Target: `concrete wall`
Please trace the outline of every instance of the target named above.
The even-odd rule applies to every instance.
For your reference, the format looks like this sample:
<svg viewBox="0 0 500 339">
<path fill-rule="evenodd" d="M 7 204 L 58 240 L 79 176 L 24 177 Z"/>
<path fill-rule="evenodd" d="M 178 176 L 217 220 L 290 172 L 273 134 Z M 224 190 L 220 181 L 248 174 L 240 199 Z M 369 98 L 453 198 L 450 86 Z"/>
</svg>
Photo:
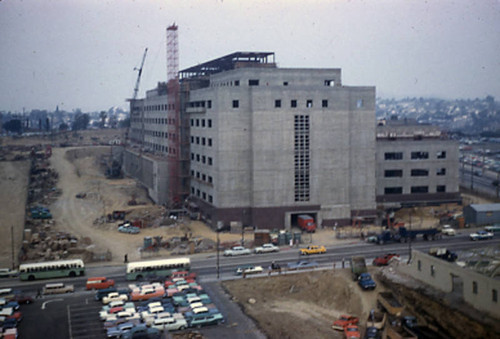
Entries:
<svg viewBox="0 0 500 339">
<path fill-rule="evenodd" d="M 204 110 L 191 110 L 190 119 L 212 121 L 212 128 L 197 126 L 191 128 L 191 136 L 213 139 L 212 147 L 191 144 L 191 150 L 196 160 L 199 156 L 213 159 L 213 165 L 205 164 L 197 160 L 191 162 L 191 171 L 213 177 L 213 183 L 201 180 L 192 180 L 192 187 L 195 193 L 211 197 L 213 206 L 220 209 L 247 209 L 279 211 L 282 228 L 287 221 L 282 208 L 309 210 L 313 206 L 319 206 L 318 219 L 327 223 L 350 218 L 353 210 L 375 211 L 375 131 L 375 89 L 371 87 L 341 87 L 339 69 L 263 69 L 254 68 L 235 70 L 214 75 L 211 79 L 211 87 L 190 92 L 190 101 L 211 101 L 211 107 Z M 308 116 L 310 124 L 310 201 L 295 201 L 295 173 L 294 118 L 297 114 Z M 249 79 L 259 79 L 259 86 L 248 86 Z M 325 80 L 334 80 L 336 86 L 325 86 Z M 238 100 L 238 108 L 231 107 L 233 100 Z M 312 107 L 306 106 L 307 100 L 312 100 Z M 297 107 L 292 107 L 291 100 L 297 101 Z M 256 213 L 253 222 L 261 220 Z M 280 107 L 276 107 L 276 99 L 281 101 Z M 323 107 L 323 99 L 328 101 L 327 107 Z"/>
<path fill-rule="evenodd" d="M 416 279 L 446 293 L 456 292 L 462 295 L 464 300 L 479 310 L 487 312 L 497 317 L 500 317 L 500 280 L 496 280 L 487 276 L 465 268 L 460 267 L 456 264 L 442 260 L 415 250 L 412 250 L 412 262 L 408 265 L 402 265 L 398 266 L 399 270 L 410 275 Z M 496 291 L 497 297 L 497 301 L 493 301 L 493 291 Z M 474 294 L 473 285 L 477 285 L 477 292 Z"/>
</svg>

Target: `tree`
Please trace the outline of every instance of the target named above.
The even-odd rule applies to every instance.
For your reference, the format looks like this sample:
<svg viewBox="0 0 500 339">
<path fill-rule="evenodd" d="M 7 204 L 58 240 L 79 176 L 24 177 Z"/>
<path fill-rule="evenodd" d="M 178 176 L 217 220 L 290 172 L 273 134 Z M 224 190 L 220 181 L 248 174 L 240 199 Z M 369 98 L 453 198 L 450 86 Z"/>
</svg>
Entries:
<svg viewBox="0 0 500 339">
<path fill-rule="evenodd" d="M 123 120 L 119 120 L 118 124 L 119 128 L 126 128 L 130 127 L 130 118 L 127 118 Z"/>
<path fill-rule="evenodd" d="M 75 114 L 75 118 L 72 124 L 72 130 L 83 130 L 87 129 L 90 119 L 88 114 L 87 113 L 83 113 L 79 112 Z"/>
<path fill-rule="evenodd" d="M 3 128 L 7 131 L 20 134 L 22 131 L 22 125 L 21 120 L 17 119 L 14 119 L 9 121 L 3 125 Z"/>
<path fill-rule="evenodd" d="M 65 131 L 69 129 L 69 128 L 68 124 L 64 123 L 61 123 L 59 126 L 59 130 L 61 131 Z"/>
</svg>

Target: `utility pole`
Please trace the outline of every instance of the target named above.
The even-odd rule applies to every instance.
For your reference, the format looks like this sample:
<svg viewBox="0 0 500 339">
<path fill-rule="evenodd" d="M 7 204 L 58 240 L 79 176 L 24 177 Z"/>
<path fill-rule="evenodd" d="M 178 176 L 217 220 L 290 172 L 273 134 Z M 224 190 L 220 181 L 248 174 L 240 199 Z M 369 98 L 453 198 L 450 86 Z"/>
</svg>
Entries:
<svg viewBox="0 0 500 339">
<path fill-rule="evenodd" d="M 412 255 L 412 246 L 411 248 L 412 240 L 411 232 L 412 230 L 412 214 L 413 206 L 409 211 L 409 228 L 410 232 L 409 241 L 409 254 L 408 265 L 411 261 Z"/>
<path fill-rule="evenodd" d="M 13 225 L 11 225 L 11 250 L 12 266 L 12 270 L 16 269 L 15 268 L 14 251 L 14 236 Z"/>
</svg>

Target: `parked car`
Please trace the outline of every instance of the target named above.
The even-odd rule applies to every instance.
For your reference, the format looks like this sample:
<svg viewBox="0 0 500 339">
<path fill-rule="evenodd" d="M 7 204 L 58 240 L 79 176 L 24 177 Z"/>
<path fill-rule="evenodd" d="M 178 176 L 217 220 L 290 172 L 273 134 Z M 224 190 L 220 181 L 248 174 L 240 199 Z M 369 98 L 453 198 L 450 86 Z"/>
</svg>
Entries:
<svg viewBox="0 0 500 339">
<path fill-rule="evenodd" d="M 130 225 L 122 225 L 124 226 L 119 226 L 118 229 L 119 232 L 131 234 L 136 234 L 140 233 L 140 229 L 141 228 Z"/>
<path fill-rule="evenodd" d="M 0 278 L 3 278 L 14 277 L 18 276 L 18 272 L 17 270 L 13 270 L 9 268 L 0 268 Z"/>
<path fill-rule="evenodd" d="M 236 270 L 236 275 L 240 275 L 245 274 L 245 275 L 250 274 L 256 274 L 264 272 L 262 266 L 246 265 L 243 266 L 239 266 Z"/>
<path fill-rule="evenodd" d="M 97 301 L 101 301 L 103 297 L 108 295 L 109 293 L 113 292 L 117 292 L 117 289 L 113 287 L 109 287 L 111 288 L 108 288 L 100 290 L 97 291 L 94 298 Z"/>
<path fill-rule="evenodd" d="M 43 288 L 43 295 L 56 294 L 70 293 L 74 292 L 74 286 L 72 285 L 66 285 L 63 283 L 49 283 L 51 284 L 46 284 Z"/>
<path fill-rule="evenodd" d="M 152 326 L 150 327 L 155 328 L 161 331 L 167 330 L 168 331 L 172 331 L 181 330 L 185 329 L 188 325 L 185 319 L 183 318 L 179 318 L 170 317 L 166 318 L 158 318 L 154 320 Z"/>
<path fill-rule="evenodd" d="M 111 327 L 107 329 L 107 337 L 110 338 L 121 338 L 124 334 L 132 329 L 135 325 L 133 322 L 126 322 L 113 327 Z"/>
<path fill-rule="evenodd" d="M 14 294 L 13 301 L 17 301 L 20 304 L 29 304 L 33 302 L 34 302 L 34 300 L 31 296 L 22 294 Z"/>
<path fill-rule="evenodd" d="M 322 254 L 326 253 L 326 248 L 323 246 L 314 245 L 310 245 L 309 247 L 303 248 L 300 249 L 300 254 L 303 255 Z"/>
<path fill-rule="evenodd" d="M 316 268 L 318 267 L 318 263 L 314 261 L 308 261 L 304 260 L 302 261 L 294 262 L 292 263 L 288 263 L 287 266 L 289 270 L 294 270 L 305 269 Z"/>
<path fill-rule="evenodd" d="M 382 256 L 379 256 L 374 259 L 372 263 L 375 266 L 383 266 L 388 265 L 390 260 L 396 257 L 397 258 L 401 257 L 398 254 L 394 253 L 390 253 Z"/>
<path fill-rule="evenodd" d="M 113 301 L 123 301 L 123 302 L 128 300 L 128 296 L 124 294 L 120 294 L 117 292 L 111 292 L 106 296 L 102 298 L 102 302 L 103 304 L 107 304 Z"/>
<path fill-rule="evenodd" d="M 224 251 L 223 255 L 225 256 L 229 256 L 246 255 L 251 254 L 251 252 L 249 249 L 245 248 L 242 246 L 235 246 L 230 249 Z"/>
<path fill-rule="evenodd" d="M 474 233 L 470 234 L 470 240 L 474 241 L 479 240 L 484 240 L 493 239 L 494 234 L 483 230 L 481 230 Z"/>
<path fill-rule="evenodd" d="M 267 243 L 269 244 L 264 244 L 261 246 L 257 247 L 254 249 L 255 253 L 259 254 L 264 253 L 279 252 L 279 247 L 278 247 L 271 243 Z"/>
<path fill-rule="evenodd" d="M 355 316 L 349 315 L 341 315 L 340 318 L 333 322 L 332 327 L 334 329 L 339 330 L 343 330 L 346 326 L 351 325 L 355 325 L 359 323 L 359 318 Z"/>
<path fill-rule="evenodd" d="M 359 329 L 357 325 L 349 325 L 344 328 L 345 339 L 359 339 L 361 336 Z"/>
<path fill-rule="evenodd" d="M 212 314 L 208 314 L 210 315 L 202 314 L 197 314 L 192 317 L 189 322 L 189 327 L 197 327 L 199 328 L 203 326 L 206 326 L 219 324 L 224 322 L 224 317 L 219 313 L 216 313 Z"/>
<path fill-rule="evenodd" d="M 140 324 L 135 326 L 130 330 L 122 335 L 122 339 L 131 339 L 136 337 L 139 338 L 150 338 L 148 339 L 160 338 L 161 335 L 159 330 L 156 328 L 150 328 L 143 324 Z"/>
</svg>

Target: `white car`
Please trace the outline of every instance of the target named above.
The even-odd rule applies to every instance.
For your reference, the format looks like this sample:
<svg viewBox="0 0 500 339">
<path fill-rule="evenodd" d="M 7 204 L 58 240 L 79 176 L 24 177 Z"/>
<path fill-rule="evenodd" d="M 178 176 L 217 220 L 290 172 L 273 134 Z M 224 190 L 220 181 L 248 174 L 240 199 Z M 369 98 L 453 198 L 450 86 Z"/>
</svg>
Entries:
<svg viewBox="0 0 500 339">
<path fill-rule="evenodd" d="M 125 294 L 120 294 L 117 292 L 112 292 L 107 295 L 108 296 L 103 297 L 102 302 L 103 304 L 107 304 L 113 301 L 126 301 L 128 300 L 128 296 Z"/>
<path fill-rule="evenodd" d="M 279 247 L 276 246 L 270 243 L 268 243 L 254 249 L 255 253 L 259 254 L 260 253 L 266 253 L 275 252 L 279 252 Z"/>
<path fill-rule="evenodd" d="M 241 266 L 236 269 L 236 275 L 240 275 L 245 274 L 245 275 L 252 274 L 258 274 L 263 272 L 263 270 L 262 266 L 246 265 L 242 266 Z"/>
<path fill-rule="evenodd" d="M 161 318 L 155 319 L 151 327 L 157 329 L 161 331 L 165 330 L 169 331 L 182 330 L 186 328 L 187 328 L 187 323 L 185 319 L 183 318 L 177 318 L 171 317 L 169 318 Z"/>
<path fill-rule="evenodd" d="M 456 235 L 456 231 L 449 225 L 444 225 L 441 231 L 441 232 L 443 235 L 454 236 Z"/>
<path fill-rule="evenodd" d="M 470 240 L 474 241 L 479 240 L 484 240 L 493 239 L 494 234 L 486 231 L 481 230 L 477 232 L 470 234 Z"/>
<path fill-rule="evenodd" d="M 245 248 L 242 246 L 236 246 L 231 249 L 225 250 L 223 255 L 225 256 L 229 256 L 246 255 L 251 254 L 251 252 L 249 249 Z"/>
</svg>

